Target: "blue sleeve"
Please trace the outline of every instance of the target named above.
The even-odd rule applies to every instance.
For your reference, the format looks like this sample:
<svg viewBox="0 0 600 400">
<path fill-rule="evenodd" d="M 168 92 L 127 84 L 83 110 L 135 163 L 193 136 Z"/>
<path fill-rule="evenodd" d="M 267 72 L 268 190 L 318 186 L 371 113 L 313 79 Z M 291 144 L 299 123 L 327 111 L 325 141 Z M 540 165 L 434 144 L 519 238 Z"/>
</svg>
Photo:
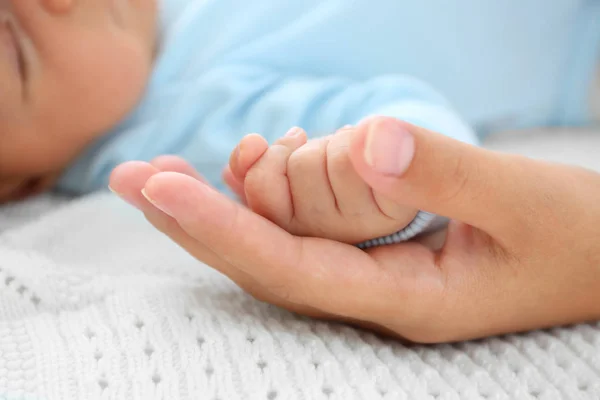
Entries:
<svg viewBox="0 0 600 400">
<path fill-rule="evenodd" d="M 177 154 L 187 159 L 212 183 L 219 187 L 221 170 L 227 161 L 230 153 L 244 134 L 258 132 L 271 141 L 282 136 L 290 127 L 301 126 L 313 137 L 329 134 L 347 124 L 354 124 L 369 115 L 385 115 L 395 117 L 445 134 L 466 142 L 475 143 L 476 137 L 472 130 L 452 109 L 442 96 L 426 84 L 409 76 L 391 75 L 359 80 L 333 76 L 291 76 L 268 69 L 240 65 L 215 68 L 180 86 L 152 93 L 152 88 L 136 113 L 113 133 L 92 147 L 65 175 L 60 183 L 60 188 L 77 193 L 84 193 L 105 187 L 112 169 L 120 163 L 131 160 L 149 160 L 161 154 Z"/>
</svg>

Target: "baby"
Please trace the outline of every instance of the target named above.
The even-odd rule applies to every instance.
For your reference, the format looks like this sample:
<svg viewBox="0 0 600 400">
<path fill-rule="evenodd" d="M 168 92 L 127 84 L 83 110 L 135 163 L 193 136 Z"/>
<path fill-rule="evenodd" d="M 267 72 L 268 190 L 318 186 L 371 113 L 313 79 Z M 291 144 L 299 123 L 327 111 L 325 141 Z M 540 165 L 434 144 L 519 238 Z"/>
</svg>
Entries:
<svg viewBox="0 0 600 400">
<path fill-rule="evenodd" d="M 224 173 L 226 182 L 252 209 L 295 233 L 356 243 L 401 231 L 395 238 L 407 239 L 427 228 L 432 216 L 409 209 L 392 212 L 385 198 L 373 192 L 355 174 L 347 158 L 347 144 L 352 130 L 340 128 L 373 115 L 387 115 L 434 130 L 475 145 L 476 133 L 541 125 L 582 124 L 591 121 L 586 98 L 600 43 L 599 0 L 540 0 L 488 2 L 465 0 L 442 4 L 436 0 L 414 2 L 355 0 L 252 1 L 221 0 L 0 0 L 3 61 L 0 66 L 3 93 L 0 97 L 0 200 L 17 199 L 50 187 L 79 194 L 105 187 L 112 169 L 125 160 L 149 160 L 162 154 L 177 154 L 191 161 L 217 188 L 231 148 L 236 148 Z M 250 135 L 239 142 L 244 132 L 259 132 L 265 137 Z"/>
<path fill-rule="evenodd" d="M 0 201 L 19 199 L 51 187 L 70 164 L 96 140 L 105 134 L 134 108 L 142 95 L 150 75 L 156 47 L 156 4 L 152 1 L 126 1 L 68 0 L 0 0 L 0 36 L 1 40 L 0 73 Z"/>
</svg>

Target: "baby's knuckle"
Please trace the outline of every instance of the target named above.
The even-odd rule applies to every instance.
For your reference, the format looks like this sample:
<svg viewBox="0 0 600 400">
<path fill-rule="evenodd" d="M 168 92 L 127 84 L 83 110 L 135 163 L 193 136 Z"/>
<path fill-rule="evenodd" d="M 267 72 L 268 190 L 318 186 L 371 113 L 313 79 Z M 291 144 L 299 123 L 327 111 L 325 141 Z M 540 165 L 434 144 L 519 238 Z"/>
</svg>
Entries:
<svg viewBox="0 0 600 400">
<path fill-rule="evenodd" d="M 319 159 L 319 155 L 315 148 L 301 148 L 290 155 L 287 162 L 287 169 L 288 173 L 292 173 L 295 175 L 300 175 L 314 170 L 314 166 Z"/>
<path fill-rule="evenodd" d="M 244 188 L 247 195 L 252 196 L 257 196 L 263 194 L 264 192 L 263 188 L 268 181 L 270 177 L 269 171 L 265 168 L 259 165 L 250 169 L 246 175 L 244 182 Z"/>
<path fill-rule="evenodd" d="M 335 176 L 345 174 L 352 171 L 352 167 L 350 159 L 348 153 L 347 148 L 333 147 L 335 146 L 329 146 L 327 150 L 328 169 L 331 175 Z"/>
<path fill-rule="evenodd" d="M 303 166 L 303 162 L 305 150 L 297 150 L 291 154 L 287 161 L 287 171 L 289 172 L 293 170 L 297 170 Z"/>
</svg>

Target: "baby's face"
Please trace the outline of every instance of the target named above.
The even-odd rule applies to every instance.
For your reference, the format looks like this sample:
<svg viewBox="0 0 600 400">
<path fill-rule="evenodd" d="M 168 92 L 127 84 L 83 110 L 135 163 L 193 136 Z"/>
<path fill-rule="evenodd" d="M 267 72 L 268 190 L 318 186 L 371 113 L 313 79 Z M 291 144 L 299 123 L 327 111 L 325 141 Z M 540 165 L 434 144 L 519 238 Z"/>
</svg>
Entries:
<svg viewBox="0 0 600 400">
<path fill-rule="evenodd" d="M 139 101 L 150 73 L 156 44 L 157 22 L 156 0 L 0 0 L 0 201 L 21 197 L 46 186 L 91 142 L 119 122 Z"/>
</svg>

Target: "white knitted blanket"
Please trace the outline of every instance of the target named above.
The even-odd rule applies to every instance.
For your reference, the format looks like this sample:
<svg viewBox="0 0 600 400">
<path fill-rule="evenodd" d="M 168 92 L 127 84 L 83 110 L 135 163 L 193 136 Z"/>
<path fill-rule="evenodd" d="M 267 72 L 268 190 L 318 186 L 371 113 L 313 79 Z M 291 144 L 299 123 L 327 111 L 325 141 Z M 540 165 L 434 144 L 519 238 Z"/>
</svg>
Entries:
<svg viewBox="0 0 600 400">
<path fill-rule="evenodd" d="M 596 399 L 600 398 L 600 323 L 452 345 L 408 347 L 347 326 L 311 321 L 260 303 L 247 296 L 226 279 L 191 258 L 149 227 L 140 215 L 110 195 L 97 195 L 71 202 L 55 197 L 46 197 L 0 209 L 0 399 L 63 400 L 98 399 L 192 399 L 223 400 L 246 399 L 269 400 L 300 399 Z M 600 170 L 600 135 L 584 132 L 571 136 L 555 131 L 540 144 L 535 133 L 490 140 L 491 147 L 585 165 Z"/>
</svg>

